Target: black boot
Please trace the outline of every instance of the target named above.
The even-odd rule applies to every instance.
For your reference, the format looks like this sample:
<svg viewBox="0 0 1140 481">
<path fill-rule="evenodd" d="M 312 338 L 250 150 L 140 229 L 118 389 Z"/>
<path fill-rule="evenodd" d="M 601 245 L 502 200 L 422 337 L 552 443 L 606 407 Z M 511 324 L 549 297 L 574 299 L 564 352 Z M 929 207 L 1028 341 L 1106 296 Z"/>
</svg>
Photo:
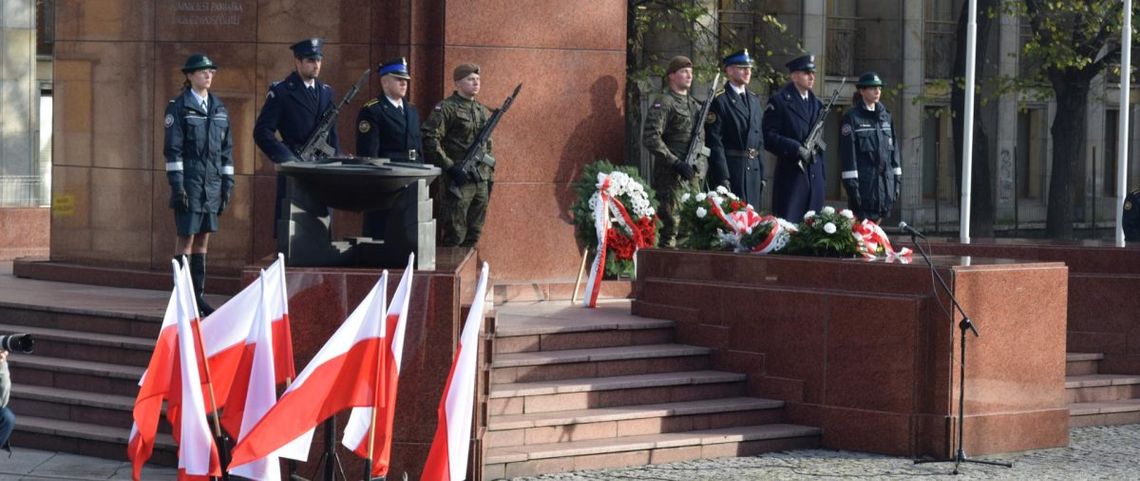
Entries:
<svg viewBox="0 0 1140 481">
<path fill-rule="evenodd" d="M 173 260 L 177 261 L 179 267 L 183 266 L 185 264 L 187 255 L 182 254 L 173 256 Z"/>
<path fill-rule="evenodd" d="M 204 317 L 209 315 L 215 310 L 204 300 L 204 291 L 206 254 L 202 253 L 195 253 L 190 255 L 190 271 L 197 303 L 199 310 L 199 314 Z"/>
</svg>

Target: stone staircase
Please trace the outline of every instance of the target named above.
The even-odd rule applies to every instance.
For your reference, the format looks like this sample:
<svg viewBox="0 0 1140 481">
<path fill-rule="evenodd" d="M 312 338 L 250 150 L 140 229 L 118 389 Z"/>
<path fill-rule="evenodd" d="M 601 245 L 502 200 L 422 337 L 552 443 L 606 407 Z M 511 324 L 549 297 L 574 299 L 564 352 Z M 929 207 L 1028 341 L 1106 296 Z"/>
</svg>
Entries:
<svg viewBox="0 0 1140 481">
<path fill-rule="evenodd" d="M 559 472 L 665 463 L 702 458 L 745 456 L 766 452 L 818 446 L 820 429 L 783 423 L 783 401 L 746 397 L 744 374 L 710 370 L 708 348 L 674 344 L 672 322 L 630 316 L 628 300 L 607 301 L 592 311 L 563 302 L 509 303 L 498 307 L 487 424 L 485 436 L 484 480 Z"/>
<path fill-rule="evenodd" d="M 1066 394 L 1070 409 L 1070 427 L 1105 425 L 1115 425 L 1140 423 L 1140 375 L 1122 374 L 1099 374 L 1099 363 L 1104 357 L 1099 353 L 1068 353 L 1066 368 Z"/>
<path fill-rule="evenodd" d="M 127 314 L 80 312 L 49 306 L 28 306 L 0 305 L 0 333 L 32 333 L 36 341 L 33 354 L 14 353 L 8 358 L 13 382 L 9 405 L 17 415 L 17 424 L 11 439 L 13 446 L 78 454 L 113 459 L 125 459 L 137 384 L 149 360 L 161 322 L 160 318 Z M 150 463 L 173 466 L 176 462 L 176 448 L 169 434 L 169 425 L 163 419 Z"/>
</svg>

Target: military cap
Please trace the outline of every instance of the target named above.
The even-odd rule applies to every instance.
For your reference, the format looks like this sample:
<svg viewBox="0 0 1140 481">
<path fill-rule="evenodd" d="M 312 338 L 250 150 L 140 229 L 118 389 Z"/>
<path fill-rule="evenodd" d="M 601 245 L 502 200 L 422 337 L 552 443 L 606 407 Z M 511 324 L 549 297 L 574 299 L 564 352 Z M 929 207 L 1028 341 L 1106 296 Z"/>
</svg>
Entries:
<svg viewBox="0 0 1140 481">
<path fill-rule="evenodd" d="M 668 66 L 666 70 L 666 74 L 668 75 L 673 73 L 684 68 L 691 68 L 693 65 L 691 60 L 687 57 L 678 55 L 669 60 Z"/>
<path fill-rule="evenodd" d="M 810 72 L 814 72 L 816 68 L 814 61 L 814 56 L 809 54 L 794 59 L 786 63 L 786 66 L 790 72 L 801 71 Z"/>
<path fill-rule="evenodd" d="M 300 59 L 311 58 L 315 58 L 319 59 L 323 57 L 322 49 L 324 41 L 319 38 L 309 38 L 296 43 L 290 46 L 290 49 L 294 52 L 294 56 Z"/>
<path fill-rule="evenodd" d="M 743 50 L 735 52 L 723 58 L 724 67 L 733 66 L 751 68 L 754 66 L 751 58 L 747 49 L 743 49 Z"/>
<path fill-rule="evenodd" d="M 867 72 L 862 74 L 855 85 L 860 88 L 867 87 L 881 87 L 884 85 L 881 79 L 877 73 L 873 72 Z"/>
<path fill-rule="evenodd" d="M 407 68 L 407 60 L 403 57 L 393 59 L 381 64 L 377 69 L 377 73 L 382 77 L 386 75 L 391 75 L 398 78 L 406 79 L 410 79 L 410 75 Z"/>
<path fill-rule="evenodd" d="M 480 74 L 480 69 L 479 65 L 471 63 L 463 63 L 454 68 L 453 75 L 453 80 L 456 81 L 462 80 L 472 74 Z"/>
<path fill-rule="evenodd" d="M 198 53 L 189 56 L 186 61 L 182 69 L 182 73 L 189 73 L 205 69 L 216 69 L 216 66 L 209 57 L 204 54 Z"/>
</svg>

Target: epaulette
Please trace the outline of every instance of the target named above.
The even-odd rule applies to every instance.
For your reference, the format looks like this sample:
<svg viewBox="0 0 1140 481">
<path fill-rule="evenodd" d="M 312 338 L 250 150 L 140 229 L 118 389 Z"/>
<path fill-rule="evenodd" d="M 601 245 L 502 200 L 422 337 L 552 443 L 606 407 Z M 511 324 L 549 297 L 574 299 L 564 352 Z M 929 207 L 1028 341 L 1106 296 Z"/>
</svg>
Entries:
<svg viewBox="0 0 1140 481">
<path fill-rule="evenodd" d="M 364 107 L 367 108 L 372 106 L 378 103 L 380 99 L 376 98 L 373 98 L 364 104 Z"/>
<path fill-rule="evenodd" d="M 725 89 L 723 88 L 721 88 L 714 92 L 713 96 L 714 98 L 719 96 L 725 93 Z"/>
</svg>

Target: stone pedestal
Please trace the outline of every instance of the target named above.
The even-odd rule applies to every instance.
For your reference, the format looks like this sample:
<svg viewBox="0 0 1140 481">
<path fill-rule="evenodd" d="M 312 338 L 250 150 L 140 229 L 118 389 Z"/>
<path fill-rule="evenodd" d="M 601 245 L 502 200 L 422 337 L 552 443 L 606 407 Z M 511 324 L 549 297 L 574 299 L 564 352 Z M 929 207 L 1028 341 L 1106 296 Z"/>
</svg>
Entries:
<svg viewBox="0 0 1140 481">
<path fill-rule="evenodd" d="M 790 422 L 822 427 L 824 447 L 907 456 L 950 457 L 956 449 L 951 436 L 958 421 L 958 316 L 948 317 L 951 307 L 945 296 L 933 290 L 930 269 L 919 259 L 909 265 L 865 261 L 649 249 L 640 252 L 633 314 L 677 321 L 677 342 L 714 348 L 713 368 L 749 374 L 749 395 L 785 400 Z M 1062 264 L 1005 261 L 939 256 L 937 266 L 982 336 L 968 339 L 965 448 L 970 455 L 1067 446 L 1069 414 L 1065 399 L 1065 320 L 1068 269 Z"/>
</svg>

